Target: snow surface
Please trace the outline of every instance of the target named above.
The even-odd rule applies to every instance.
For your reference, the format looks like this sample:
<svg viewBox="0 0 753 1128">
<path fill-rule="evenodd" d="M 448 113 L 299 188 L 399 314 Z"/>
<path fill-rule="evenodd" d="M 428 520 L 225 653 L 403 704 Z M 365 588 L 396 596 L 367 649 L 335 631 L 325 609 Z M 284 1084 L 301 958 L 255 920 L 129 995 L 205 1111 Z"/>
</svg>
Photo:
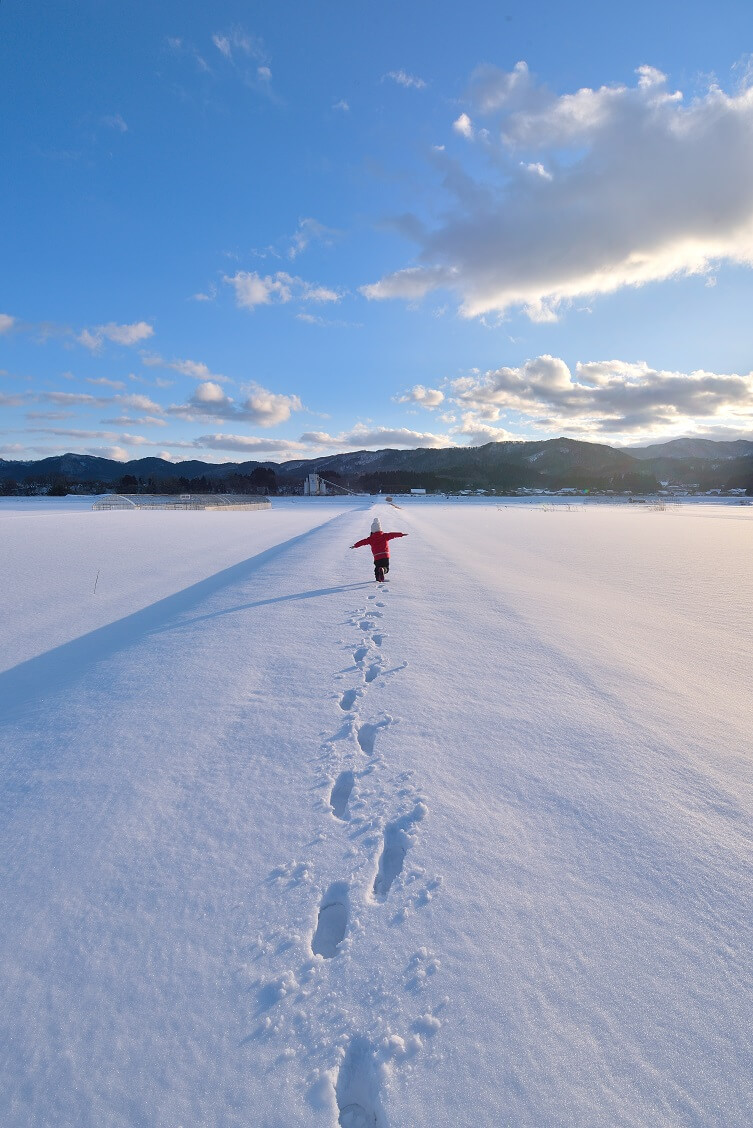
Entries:
<svg viewBox="0 0 753 1128">
<path fill-rule="evenodd" d="M 749 716 L 753 678 L 753 508 L 686 505 L 660 512 L 636 506 L 537 507 L 496 503 L 385 502 L 312 500 L 277 503 L 270 512 L 153 514 L 0 507 L 5 614 L 0 632 L 1 904 L 0 1122 L 4 1125 L 193 1125 L 373 1128 L 428 1126 L 749 1126 L 753 1121 L 753 866 L 753 780 Z M 348 551 L 376 516 L 411 536 L 393 543 L 390 583 L 375 585 L 367 550 Z"/>
</svg>

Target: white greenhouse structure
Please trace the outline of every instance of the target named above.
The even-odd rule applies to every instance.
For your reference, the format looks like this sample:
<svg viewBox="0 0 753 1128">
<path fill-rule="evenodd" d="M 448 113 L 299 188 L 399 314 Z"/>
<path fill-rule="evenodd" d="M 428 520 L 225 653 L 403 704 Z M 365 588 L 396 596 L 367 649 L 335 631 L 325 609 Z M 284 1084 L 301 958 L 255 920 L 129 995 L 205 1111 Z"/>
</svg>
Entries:
<svg viewBox="0 0 753 1128">
<path fill-rule="evenodd" d="M 245 510 L 268 509 L 271 504 L 269 497 L 258 495 L 226 494 L 187 494 L 176 495 L 140 494 L 110 494 L 97 498 L 92 507 L 95 510 L 126 510 L 135 509 L 184 510 Z"/>
</svg>

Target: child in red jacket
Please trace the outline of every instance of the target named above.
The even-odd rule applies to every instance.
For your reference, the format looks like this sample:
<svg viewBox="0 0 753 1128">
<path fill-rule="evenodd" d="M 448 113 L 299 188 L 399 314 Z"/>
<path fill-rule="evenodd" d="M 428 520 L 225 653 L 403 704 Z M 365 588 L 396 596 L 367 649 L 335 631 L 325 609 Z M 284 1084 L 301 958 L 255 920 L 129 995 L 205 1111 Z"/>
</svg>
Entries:
<svg viewBox="0 0 753 1128">
<path fill-rule="evenodd" d="M 409 535 L 401 532 L 392 532 L 386 533 L 382 531 L 379 518 L 375 518 L 372 523 L 370 536 L 353 544 L 350 548 L 357 548 L 367 545 L 371 547 L 374 560 L 375 579 L 380 583 L 385 579 L 385 573 L 389 571 L 389 540 Z"/>
</svg>

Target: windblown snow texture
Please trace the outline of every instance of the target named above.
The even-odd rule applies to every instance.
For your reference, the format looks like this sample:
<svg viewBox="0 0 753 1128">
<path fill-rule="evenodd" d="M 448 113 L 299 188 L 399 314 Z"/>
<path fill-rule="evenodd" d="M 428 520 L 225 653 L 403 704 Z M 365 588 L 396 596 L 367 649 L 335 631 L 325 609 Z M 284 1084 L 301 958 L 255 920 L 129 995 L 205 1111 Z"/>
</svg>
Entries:
<svg viewBox="0 0 753 1128">
<path fill-rule="evenodd" d="M 0 505 L 6 601 L 0 640 L 1 902 L 0 1121 L 5 1125 L 253 1124 L 265 1128 L 549 1126 L 750 1126 L 753 789 L 750 734 L 753 510 L 709 506 L 661 513 L 636 507 L 551 508 L 416 501 L 401 510 L 390 585 L 374 585 L 370 564 L 347 550 L 379 514 L 385 527 L 392 511 L 382 503 L 310 500 L 245 514 L 122 514 Z"/>
</svg>

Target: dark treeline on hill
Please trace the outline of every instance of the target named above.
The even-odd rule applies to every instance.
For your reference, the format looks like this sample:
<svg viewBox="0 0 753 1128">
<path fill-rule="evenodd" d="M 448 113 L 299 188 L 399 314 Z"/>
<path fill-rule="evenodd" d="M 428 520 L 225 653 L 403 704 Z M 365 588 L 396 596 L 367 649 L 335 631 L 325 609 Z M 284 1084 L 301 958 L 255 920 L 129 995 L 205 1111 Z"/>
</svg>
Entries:
<svg viewBox="0 0 753 1128">
<path fill-rule="evenodd" d="M 175 464 L 159 458 L 144 458 L 124 463 L 88 455 L 67 454 L 34 461 L 0 461 L 0 491 L 1 495 L 121 492 L 125 493 L 301 493 L 308 473 L 316 473 L 332 483 L 357 492 L 400 492 L 419 487 L 435 493 L 480 489 L 511 493 L 518 489 L 559 489 L 567 487 L 583 490 L 647 493 L 666 485 L 686 487 L 700 492 L 711 489 L 746 489 L 753 496 L 753 441 L 676 440 L 637 449 L 617 449 L 605 445 L 562 438 L 542 441 L 505 441 L 482 446 L 433 449 L 359 451 L 281 463 L 251 461 L 218 465 L 192 460 Z"/>
<path fill-rule="evenodd" d="M 190 478 L 180 475 L 169 477 L 144 479 L 128 473 L 113 485 L 116 493 L 144 493 L 170 495 L 187 492 L 198 494 L 220 493 L 225 494 L 275 494 L 277 490 L 277 476 L 272 468 L 258 467 L 248 474 L 236 472 L 221 476 L 210 478 L 205 474 Z"/>
</svg>

